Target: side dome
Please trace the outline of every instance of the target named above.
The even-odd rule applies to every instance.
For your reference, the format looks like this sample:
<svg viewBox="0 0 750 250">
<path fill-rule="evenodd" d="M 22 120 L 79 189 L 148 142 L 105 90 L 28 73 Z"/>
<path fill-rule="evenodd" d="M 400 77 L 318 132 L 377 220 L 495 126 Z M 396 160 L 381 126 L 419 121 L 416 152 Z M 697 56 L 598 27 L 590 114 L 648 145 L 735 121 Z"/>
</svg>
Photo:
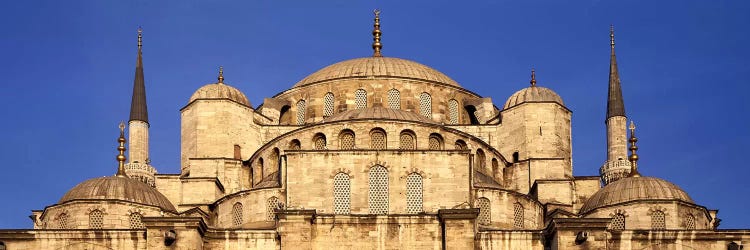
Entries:
<svg viewBox="0 0 750 250">
<path fill-rule="evenodd" d="M 388 57 L 363 57 L 340 62 L 330 65 L 311 74 L 295 84 L 294 87 L 298 87 L 326 81 L 353 78 L 369 78 L 374 77 L 391 78 L 414 79 L 450 85 L 460 87 L 458 83 L 444 74 L 428 66 L 412 61 L 398 58 Z"/>
<path fill-rule="evenodd" d="M 194 92 L 190 98 L 188 103 L 203 99 L 206 100 L 213 100 L 222 99 L 229 100 L 248 107 L 252 107 L 249 101 L 245 95 L 239 90 L 231 86 L 221 83 L 211 83 L 203 86 Z"/>
<path fill-rule="evenodd" d="M 323 122 L 329 122 L 350 120 L 369 119 L 396 120 L 414 121 L 418 122 L 435 123 L 435 122 L 419 114 L 402 110 L 379 107 L 371 107 L 367 108 L 350 110 L 335 114 L 334 115 L 323 120 Z"/>
<path fill-rule="evenodd" d="M 554 102 L 564 106 L 562 98 L 556 93 L 549 88 L 541 87 L 533 85 L 529 87 L 522 89 L 513 94 L 506 102 L 503 109 L 507 109 L 526 102 Z"/>
<path fill-rule="evenodd" d="M 662 179 L 651 177 L 629 177 L 615 181 L 604 187 L 597 192 L 588 199 L 581 208 L 580 213 L 584 214 L 599 208 L 633 201 L 654 200 L 676 200 L 692 204 L 695 202 L 690 198 L 686 192 L 674 184 Z"/>
<path fill-rule="evenodd" d="M 126 177 L 109 176 L 99 178 L 89 179 L 77 185 L 68 191 L 57 203 L 60 204 L 76 200 L 120 200 L 157 207 L 163 210 L 173 212 L 177 212 L 174 206 L 165 196 L 155 189 L 140 181 Z"/>
</svg>

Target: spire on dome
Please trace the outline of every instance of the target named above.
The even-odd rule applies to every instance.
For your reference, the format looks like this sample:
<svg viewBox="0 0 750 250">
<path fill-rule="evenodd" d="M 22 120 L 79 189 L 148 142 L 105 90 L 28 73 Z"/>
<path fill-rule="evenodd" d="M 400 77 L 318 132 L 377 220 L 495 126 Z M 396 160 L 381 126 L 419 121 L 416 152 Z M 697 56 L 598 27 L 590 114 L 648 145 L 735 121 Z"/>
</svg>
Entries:
<svg viewBox="0 0 750 250">
<path fill-rule="evenodd" d="M 635 145 L 638 140 L 635 136 L 635 126 L 633 121 L 631 119 L 631 122 L 629 128 L 631 135 L 629 141 L 631 145 L 629 149 L 631 150 L 631 154 L 629 158 L 631 165 L 631 171 L 629 177 L 639 177 L 641 176 L 639 172 L 638 171 L 637 162 L 639 159 L 639 157 L 636 152 L 639 148 Z"/>
<path fill-rule="evenodd" d="M 375 16 L 374 23 L 374 29 L 372 33 L 374 37 L 374 41 L 372 45 L 372 47 L 374 51 L 373 57 L 382 57 L 381 51 L 382 47 L 382 45 L 380 41 L 382 33 L 380 29 L 380 20 L 379 13 L 380 15 L 380 10 L 376 9 L 374 11 Z"/>
<path fill-rule="evenodd" d="M 124 132 L 125 126 L 124 122 L 120 122 L 119 127 L 120 131 L 120 135 L 118 139 L 119 146 L 117 148 L 119 152 L 119 153 L 116 158 L 118 162 L 118 168 L 117 172 L 115 176 L 122 177 L 127 177 L 124 166 L 126 159 L 125 155 L 124 154 L 126 150 L 125 145 L 126 140 L 124 136 Z"/>
<path fill-rule="evenodd" d="M 218 79 L 217 77 L 218 81 L 218 84 L 223 84 L 224 80 L 223 71 L 223 66 L 220 66 L 219 70 Z"/>
<path fill-rule="evenodd" d="M 533 67 L 531 70 L 531 78 L 530 83 L 533 88 L 536 84 L 535 74 L 535 70 Z"/>
<path fill-rule="evenodd" d="M 144 76 L 143 72 L 142 53 L 142 30 L 139 26 L 138 33 L 138 45 L 137 58 L 134 82 L 131 102 L 130 119 L 129 121 L 133 121 L 135 120 L 142 121 L 148 123 L 148 116 L 146 99 L 145 86 Z"/>
<path fill-rule="evenodd" d="M 625 116 L 625 108 L 622 93 L 620 79 L 617 66 L 614 45 L 614 29 L 612 24 L 610 27 L 610 42 L 611 50 L 610 63 L 609 84 L 608 91 L 607 114 L 607 119 L 611 117 L 618 116 Z"/>
</svg>

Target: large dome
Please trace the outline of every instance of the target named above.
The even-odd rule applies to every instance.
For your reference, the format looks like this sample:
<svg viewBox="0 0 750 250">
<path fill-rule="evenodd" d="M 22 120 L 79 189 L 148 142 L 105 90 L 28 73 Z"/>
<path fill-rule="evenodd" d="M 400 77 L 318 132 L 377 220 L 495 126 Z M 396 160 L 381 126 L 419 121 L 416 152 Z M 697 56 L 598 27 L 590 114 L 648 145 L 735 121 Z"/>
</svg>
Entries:
<svg viewBox="0 0 750 250">
<path fill-rule="evenodd" d="M 562 98 L 552 90 L 548 88 L 536 86 L 531 86 L 518 91 L 511 96 L 506 102 L 503 109 L 507 109 L 526 102 L 554 102 L 564 106 Z"/>
<path fill-rule="evenodd" d="M 90 179 L 79 184 L 71 189 L 59 200 L 58 204 L 62 204 L 66 202 L 77 200 L 121 200 L 158 207 L 165 211 L 176 212 L 176 209 L 166 197 L 158 191 L 147 184 L 137 180 L 126 177 L 109 176 L 98 178 Z"/>
<path fill-rule="evenodd" d="M 402 110 L 379 107 L 371 107 L 367 108 L 350 110 L 335 114 L 332 116 L 325 119 L 324 122 L 329 122 L 349 120 L 368 119 L 399 120 L 414 121 L 429 123 L 434 123 L 434 121 L 416 113 Z"/>
<path fill-rule="evenodd" d="M 222 99 L 233 101 L 240 104 L 248 107 L 252 107 L 248 99 L 242 92 L 235 88 L 231 86 L 221 83 L 211 83 L 213 84 L 208 84 L 198 89 L 194 93 L 190 98 L 188 103 L 191 103 L 196 100 L 205 99 L 209 100 Z"/>
<path fill-rule="evenodd" d="M 650 177 L 627 177 L 611 183 L 601 189 L 596 193 L 590 197 L 582 207 L 579 213 L 584 214 L 599 208 L 638 200 L 676 200 L 690 203 L 694 203 L 687 193 L 676 185 L 667 181 L 658 178 Z"/>
<path fill-rule="evenodd" d="M 459 84 L 444 74 L 434 69 L 419 63 L 412 61 L 403 59 L 388 57 L 365 57 L 339 62 L 328 66 L 306 77 L 293 86 L 296 87 L 333 80 L 352 78 L 361 78 L 376 77 L 393 78 L 412 79 L 421 80 L 445 84 L 459 87 Z"/>
</svg>

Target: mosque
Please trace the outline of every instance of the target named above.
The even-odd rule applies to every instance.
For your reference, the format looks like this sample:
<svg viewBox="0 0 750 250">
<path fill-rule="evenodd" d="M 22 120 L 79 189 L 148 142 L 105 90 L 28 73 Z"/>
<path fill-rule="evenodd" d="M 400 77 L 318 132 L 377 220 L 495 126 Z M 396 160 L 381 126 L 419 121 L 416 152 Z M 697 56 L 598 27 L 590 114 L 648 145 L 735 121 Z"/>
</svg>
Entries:
<svg viewBox="0 0 750 250">
<path fill-rule="evenodd" d="M 32 229 L 0 229 L 0 250 L 41 249 L 731 249 L 741 249 L 750 242 L 750 230 L 719 230 L 717 212 L 693 201 L 685 191 L 666 180 L 639 174 L 635 124 L 627 119 L 615 54 L 614 30 L 610 30 L 610 68 L 605 118 L 607 154 L 599 170 L 601 176 L 572 176 L 571 115 L 561 96 L 537 83 L 532 69 L 529 85 L 499 103 L 466 89 L 445 74 L 418 62 L 383 55 L 379 11 L 374 12 L 373 55 L 339 62 L 320 69 L 256 106 L 224 77 L 220 68 L 217 81 L 198 88 L 181 109 L 180 173 L 159 173 L 149 160 L 149 124 L 142 52 L 142 33 L 138 31 L 138 46 L 129 122 L 120 126 L 117 165 L 112 161 L 112 176 L 83 180 L 58 200 L 40 210 L 31 210 Z"/>
</svg>

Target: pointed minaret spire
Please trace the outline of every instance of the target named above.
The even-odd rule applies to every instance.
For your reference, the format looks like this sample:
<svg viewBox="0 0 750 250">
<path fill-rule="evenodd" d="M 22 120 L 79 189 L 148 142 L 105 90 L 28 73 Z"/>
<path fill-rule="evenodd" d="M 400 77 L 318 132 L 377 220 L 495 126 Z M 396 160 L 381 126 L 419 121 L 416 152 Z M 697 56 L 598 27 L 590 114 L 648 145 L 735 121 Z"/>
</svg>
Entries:
<svg viewBox="0 0 750 250">
<path fill-rule="evenodd" d="M 125 145 L 126 140 L 124 136 L 124 132 L 125 126 L 124 122 L 120 122 L 119 126 L 120 132 L 120 134 L 118 140 L 119 145 L 117 148 L 119 152 L 119 153 L 116 158 L 118 162 L 118 168 L 117 172 L 114 176 L 123 177 L 128 177 L 126 176 L 124 164 L 125 165 L 126 158 L 124 154 L 126 150 Z"/>
<path fill-rule="evenodd" d="M 138 33 L 138 47 L 135 74 L 132 97 L 131 104 L 130 117 L 130 121 L 142 121 L 148 124 L 148 116 L 146 100 L 145 85 L 143 70 L 142 53 L 142 30 L 139 26 Z"/>
<path fill-rule="evenodd" d="M 533 88 L 536 84 L 535 74 L 535 70 L 533 67 L 531 70 L 531 78 L 530 83 Z"/>
<path fill-rule="evenodd" d="M 372 47 L 374 51 L 373 57 L 382 57 L 381 50 L 382 49 L 381 38 L 382 33 L 380 29 L 380 10 L 376 9 L 374 10 L 375 18 L 374 29 L 372 33 L 374 37 L 374 41 L 372 45 Z"/>
<path fill-rule="evenodd" d="M 223 71 L 223 66 L 220 66 L 219 71 L 218 78 L 217 78 L 218 80 L 217 84 L 223 84 L 224 80 Z"/>
<path fill-rule="evenodd" d="M 616 116 L 625 116 L 625 108 L 622 93 L 620 79 L 615 54 L 614 29 L 612 24 L 610 27 L 610 42 L 611 50 L 610 61 L 609 84 L 607 110 L 607 119 Z"/>
<path fill-rule="evenodd" d="M 635 126 L 633 121 L 631 119 L 631 122 L 629 128 L 631 136 L 630 137 L 629 141 L 631 145 L 630 146 L 631 155 L 629 156 L 629 160 L 631 164 L 631 171 L 629 175 L 629 177 L 639 177 L 641 176 L 639 172 L 638 171 L 637 161 L 639 160 L 639 157 L 636 152 L 639 148 L 635 145 L 638 140 L 635 136 Z"/>
</svg>

